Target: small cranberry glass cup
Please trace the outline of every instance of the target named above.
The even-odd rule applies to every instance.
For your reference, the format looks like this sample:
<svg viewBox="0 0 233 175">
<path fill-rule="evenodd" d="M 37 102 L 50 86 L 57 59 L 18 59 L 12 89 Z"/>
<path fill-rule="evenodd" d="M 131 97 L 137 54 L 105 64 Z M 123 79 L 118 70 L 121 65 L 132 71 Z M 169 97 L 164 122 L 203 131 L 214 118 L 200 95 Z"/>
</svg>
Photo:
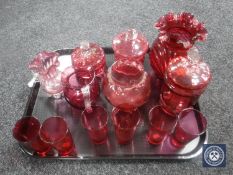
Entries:
<svg viewBox="0 0 233 175">
<path fill-rule="evenodd" d="M 96 144 L 102 144 L 106 142 L 108 134 L 108 125 L 107 127 L 108 120 L 108 116 L 107 112 L 103 107 L 99 106 L 93 106 L 91 111 L 84 110 L 82 114 L 82 123 L 85 129 L 86 128 L 88 132 L 88 134 L 92 142 Z"/>
<path fill-rule="evenodd" d="M 207 121 L 206 119 L 201 112 L 195 109 L 191 108 L 187 108 L 180 113 L 178 117 L 178 121 L 174 131 L 170 138 L 170 140 L 171 144 L 175 147 L 180 148 L 184 147 L 186 144 L 199 136 L 205 132 L 207 127 Z"/>
<path fill-rule="evenodd" d="M 99 95 L 99 85 L 94 72 L 91 68 L 86 69 L 82 68 L 76 70 L 72 67 L 67 67 L 62 74 L 62 82 L 64 95 L 67 101 L 73 106 L 79 108 L 84 108 L 90 110 L 91 110 L 91 105 L 95 102 Z"/>
<path fill-rule="evenodd" d="M 113 108 L 112 115 L 112 119 L 115 129 L 115 133 L 117 140 L 119 144 L 127 144 L 131 142 L 133 138 L 137 127 L 140 121 L 141 115 L 140 117 L 140 113 L 138 109 L 134 111 L 126 112 L 121 110 L 117 108 Z"/>
<path fill-rule="evenodd" d="M 39 132 L 39 134 L 42 140 L 47 143 L 51 145 L 57 150 L 59 155 L 62 156 L 66 156 L 74 153 L 75 151 L 75 146 L 73 141 L 72 136 L 68 128 L 67 124 L 63 118 L 59 116 L 53 116 L 48 118 L 43 122 Z"/>
<path fill-rule="evenodd" d="M 162 143 L 166 137 L 166 136 L 170 134 L 174 128 L 177 121 L 177 118 L 169 115 L 166 113 L 164 111 L 161 106 L 157 105 L 159 106 L 155 106 L 150 110 L 149 115 L 149 129 L 147 135 L 147 139 L 149 143 L 154 145 L 158 145 Z"/>
<path fill-rule="evenodd" d="M 143 34 L 134 29 L 130 29 L 128 30 L 123 32 L 115 36 L 112 43 L 112 47 L 114 51 L 115 59 L 115 60 L 126 59 L 133 61 L 139 61 L 143 63 L 144 62 L 145 54 L 147 53 L 149 45 L 147 40 L 143 35 Z"/>
<path fill-rule="evenodd" d="M 48 144 L 42 141 L 39 136 L 40 123 L 38 119 L 32 116 L 27 116 L 29 117 L 24 117 L 17 121 L 12 131 L 13 131 L 13 137 L 19 142 L 26 147 L 35 151 L 38 155 L 43 157 L 47 155 L 50 151 L 51 150 L 51 146 Z"/>
</svg>

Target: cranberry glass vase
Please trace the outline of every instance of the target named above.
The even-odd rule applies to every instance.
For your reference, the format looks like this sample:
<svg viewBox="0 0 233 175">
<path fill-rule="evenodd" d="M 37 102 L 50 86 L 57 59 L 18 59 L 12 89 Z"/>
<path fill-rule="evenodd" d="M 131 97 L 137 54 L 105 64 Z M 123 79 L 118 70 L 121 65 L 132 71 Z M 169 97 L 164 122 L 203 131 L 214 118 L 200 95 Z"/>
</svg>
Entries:
<svg viewBox="0 0 233 175">
<path fill-rule="evenodd" d="M 106 66 L 106 62 L 105 55 L 103 50 L 100 46 L 95 43 L 91 43 L 84 41 L 82 42 L 81 42 L 79 47 L 75 48 L 71 55 L 72 61 L 73 66 L 75 69 L 76 70 L 80 68 L 85 68 L 92 67 L 92 68 L 95 72 L 96 76 L 101 78 L 103 75 L 105 71 Z"/>
<path fill-rule="evenodd" d="M 59 54 L 56 52 L 47 51 L 43 51 L 36 55 L 36 56 L 29 64 L 29 69 L 33 72 L 35 77 L 38 77 L 43 89 L 49 94 L 54 95 L 56 98 L 56 95 L 60 94 L 62 90 L 61 79 L 61 73 L 58 69 L 59 64 L 60 64 L 58 60 Z"/>
<path fill-rule="evenodd" d="M 164 16 L 162 16 L 155 24 L 155 28 L 159 29 L 159 35 L 155 40 L 150 50 L 150 59 L 151 65 L 158 77 L 162 79 L 164 78 L 164 74 L 170 61 L 178 56 L 182 56 L 187 57 L 187 51 L 193 46 L 196 41 L 204 41 L 207 36 L 207 32 L 205 28 L 203 23 L 198 22 L 198 21 L 192 14 L 185 12 L 180 13 L 176 14 L 170 12 Z"/>
<path fill-rule="evenodd" d="M 87 110 L 91 110 L 91 106 L 96 100 L 99 94 L 99 85 L 94 72 L 91 68 L 85 69 L 79 68 L 81 69 L 76 70 L 72 67 L 69 67 L 65 69 L 65 70 L 62 74 L 62 82 L 64 95 L 66 99 L 72 106 L 80 108 L 86 108 Z"/>
<path fill-rule="evenodd" d="M 131 111 L 142 105 L 146 102 L 149 97 L 151 90 L 150 82 L 150 78 L 148 74 L 144 70 L 144 68 L 142 64 L 138 62 L 134 61 L 126 60 L 118 60 L 109 68 L 107 73 L 103 81 L 103 92 L 106 97 L 110 102 L 112 105 L 124 111 Z"/>
<path fill-rule="evenodd" d="M 165 74 L 165 83 L 162 88 L 160 98 L 160 102 L 164 109 L 169 113 L 177 114 L 186 108 L 196 103 L 199 97 L 204 91 L 207 87 L 211 79 L 211 73 L 209 68 L 207 64 L 203 62 L 200 58 L 196 57 L 192 57 L 195 55 L 191 55 L 186 57 L 178 57 L 172 60 L 169 65 Z"/>
<path fill-rule="evenodd" d="M 147 40 L 143 35 L 143 34 L 139 32 L 134 29 L 130 29 L 126 31 L 119 34 L 115 36 L 112 43 L 112 47 L 114 51 L 115 56 L 115 60 L 124 59 L 128 59 L 134 61 L 139 61 L 143 62 L 144 60 L 145 54 L 147 53 L 148 49 L 148 45 L 149 45 Z"/>
</svg>

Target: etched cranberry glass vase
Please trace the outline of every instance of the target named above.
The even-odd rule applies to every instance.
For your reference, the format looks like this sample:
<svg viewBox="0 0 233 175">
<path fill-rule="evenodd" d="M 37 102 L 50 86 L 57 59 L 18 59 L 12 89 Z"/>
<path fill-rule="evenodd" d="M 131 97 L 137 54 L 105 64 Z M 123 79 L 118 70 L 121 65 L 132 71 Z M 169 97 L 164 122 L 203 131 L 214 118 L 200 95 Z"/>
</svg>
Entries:
<svg viewBox="0 0 233 175">
<path fill-rule="evenodd" d="M 128 60 L 118 60 L 109 68 L 103 82 L 103 92 L 106 97 L 110 102 L 112 105 L 124 111 L 131 111 L 142 105 L 148 100 L 151 90 L 150 82 L 150 78 L 147 72 L 144 71 L 144 69 L 143 65 L 139 62 Z"/>
<path fill-rule="evenodd" d="M 47 93 L 54 96 L 55 97 L 60 97 L 60 93 L 62 92 L 61 77 L 61 73 L 58 69 L 59 64 L 60 64 L 58 60 L 59 54 L 56 52 L 47 51 L 43 51 L 38 54 L 35 57 L 29 64 L 29 69 L 33 72 L 34 76 L 34 77 L 38 77 L 42 87 Z"/>
<path fill-rule="evenodd" d="M 207 31 L 204 26 L 204 24 L 199 22 L 192 14 L 185 12 L 180 13 L 176 14 L 170 12 L 164 16 L 161 17 L 155 24 L 155 28 L 159 30 L 159 35 L 155 40 L 150 50 L 150 59 L 151 65 L 158 77 L 162 79 L 164 78 L 164 74 L 170 61 L 175 58 L 179 56 L 187 57 L 187 51 L 193 46 L 196 41 L 202 41 L 206 40 L 207 35 Z"/>
</svg>

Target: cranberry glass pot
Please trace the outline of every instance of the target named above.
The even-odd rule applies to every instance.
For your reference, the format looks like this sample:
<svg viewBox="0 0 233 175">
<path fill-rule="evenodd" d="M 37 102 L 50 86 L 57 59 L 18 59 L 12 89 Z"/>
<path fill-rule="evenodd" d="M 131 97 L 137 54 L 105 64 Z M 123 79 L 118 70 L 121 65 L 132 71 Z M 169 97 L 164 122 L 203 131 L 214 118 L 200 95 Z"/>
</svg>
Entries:
<svg viewBox="0 0 233 175">
<path fill-rule="evenodd" d="M 106 97 L 110 102 L 112 105 L 124 111 L 131 111 L 142 105 L 146 102 L 149 97 L 151 91 L 150 78 L 147 72 L 144 71 L 144 69 L 143 65 L 139 62 L 128 60 L 118 60 L 109 68 L 103 82 L 103 92 Z"/>
</svg>

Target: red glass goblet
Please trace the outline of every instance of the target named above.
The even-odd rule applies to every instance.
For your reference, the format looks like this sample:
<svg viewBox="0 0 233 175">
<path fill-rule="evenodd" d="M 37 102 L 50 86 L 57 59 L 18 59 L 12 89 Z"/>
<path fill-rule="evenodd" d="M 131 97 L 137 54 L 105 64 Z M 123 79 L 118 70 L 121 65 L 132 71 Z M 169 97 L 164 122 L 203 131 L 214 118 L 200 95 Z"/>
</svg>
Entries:
<svg viewBox="0 0 233 175">
<path fill-rule="evenodd" d="M 30 117 L 24 117 L 17 121 L 12 131 L 13 131 L 13 137 L 23 145 L 28 148 L 34 150 L 38 155 L 43 157 L 47 155 L 51 149 L 51 146 L 48 144 L 42 141 L 39 136 L 40 123 L 38 119 L 32 116 L 28 116 Z"/>
<path fill-rule="evenodd" d="M 63 118 L 59 116 L 54 116 L 47 118 L 42 124 L 39 134 L 42 140 L 47 143 L 51 144 L 58 152 L 60 156 L 66 156 L 70 154 L 75 152 L 75 146 L 73 141 L 72 136 L 68 128 L 67 124 Z"/>
<path fill-rule="evenodd" d="M 128 112 L 123 111 L 117 108 L 113 108 L 112 115 L 112 119 L 115 129 L 115 133 L 119 144 L 127 144 L 131 142 L 135 133 L 138 124 L 139 124 L 141 116 L 139 110 Z"/>
<path fill-rule="evenodd" d="M 103 107 L 99 106 L 93 106 L 91 112 L 84 110 L 82 114 L 82 120 L 83 126 L 87 129 L 90 139 L 96 144 L 101 144 L 105 143 L 107 139 L 108 129 L 107 125 L 108 121 L 108 116 L 107 112 Z"/>
<path fill-rule="evenodd" d="M 149 130 L 147 135 L 147 139 L 150 144 L 152 144 L 156 145 L 161 144 L 164 140 L 166 135 L 170 134 L 174 128 L 175 125 L 177 120 L 175 117 L 171 116 L 164 112 L 161 106 L 155 106 L 150 110 L 149 115 Z"/>
<path fill-rule="evenodd" d="M 207 127 L 207 121 L 206 119 L 201 112 L 195 109 L 191 108 L 187 108 L 180 113 L 178 117 L 178 122 L 172 135 L 171 136 L 170 140 L 172 145 L 175 147 L 180 148 L 184 147 L 187 143 L 196 138 L 205 132 Z"/>
</svg>

